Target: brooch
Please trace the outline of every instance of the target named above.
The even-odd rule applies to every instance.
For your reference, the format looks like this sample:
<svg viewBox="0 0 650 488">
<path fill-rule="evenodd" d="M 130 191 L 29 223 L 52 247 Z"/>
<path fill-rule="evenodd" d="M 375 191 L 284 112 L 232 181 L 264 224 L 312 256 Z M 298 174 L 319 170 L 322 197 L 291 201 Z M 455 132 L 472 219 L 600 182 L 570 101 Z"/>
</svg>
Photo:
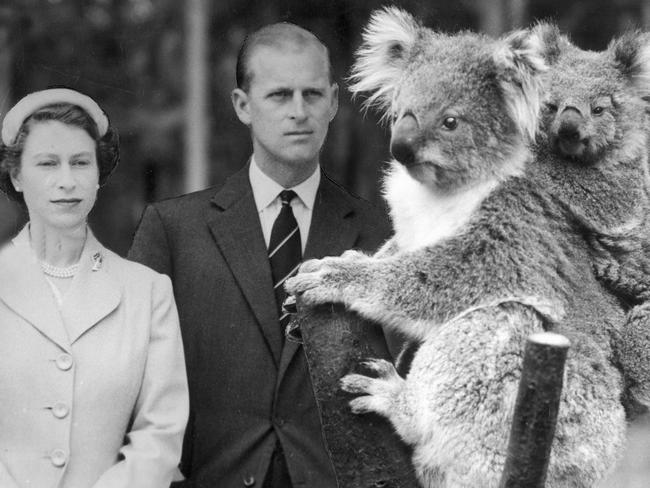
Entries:
<svg viewBox="0 0 650 488">
<path fill-rule="evenodd" d="M 101 267 L 103 262 L 103 258 L 100 252 L 96 252 L 92 257 L 93 264 L 92 269 L 92 271 L 98 271 Z"/>
</svg>

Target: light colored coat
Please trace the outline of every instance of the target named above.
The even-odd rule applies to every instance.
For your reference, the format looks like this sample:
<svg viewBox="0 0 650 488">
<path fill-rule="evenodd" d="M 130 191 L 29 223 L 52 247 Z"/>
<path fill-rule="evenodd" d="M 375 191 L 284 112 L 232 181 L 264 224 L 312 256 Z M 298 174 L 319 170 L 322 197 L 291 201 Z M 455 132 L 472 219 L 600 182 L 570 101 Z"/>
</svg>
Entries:
<svg viewBox="0 0 650 488">
<path fill-rule="evenodd" d="M 26 228 L 0 251 L 0 487 L 75 488 L 168 488 L 179 460 L 188 411 L 187 381 L 177 313 L 169 278 L 139 264 L 125 260 L 102 246 L 89 231 L 79 268 L 59 308 L 29 244 L 28 232 Z"/>
</svg>

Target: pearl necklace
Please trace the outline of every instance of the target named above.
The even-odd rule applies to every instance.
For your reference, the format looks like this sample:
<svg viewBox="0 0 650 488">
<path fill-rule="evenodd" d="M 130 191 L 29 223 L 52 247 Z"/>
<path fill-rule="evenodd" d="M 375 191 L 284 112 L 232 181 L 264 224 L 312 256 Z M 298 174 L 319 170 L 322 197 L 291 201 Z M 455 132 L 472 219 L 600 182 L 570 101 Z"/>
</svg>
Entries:
<svg viewBox="0 0 650 488">
<path fill-rule="evenodd" d="M 71 266 L 63 268 L 51 265 L 43 261 L 39 261 L 42 271 L 47 275 L 56 278 L 70 278 L 74 277 L 78 270 L 80 265 L 77 263 Z"/>
</svg>

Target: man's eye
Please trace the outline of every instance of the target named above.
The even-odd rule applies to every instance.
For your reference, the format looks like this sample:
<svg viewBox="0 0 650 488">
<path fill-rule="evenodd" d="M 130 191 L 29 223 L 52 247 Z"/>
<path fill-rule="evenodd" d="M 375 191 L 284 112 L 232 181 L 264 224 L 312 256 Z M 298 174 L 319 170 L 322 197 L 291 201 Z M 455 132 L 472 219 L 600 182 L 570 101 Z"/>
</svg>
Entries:
<svg viewBox="0 0 650 488">
<path fill-rule="evenodd" d="M 317 99 L 322 97 L 323 96 L 322 92 L 318 91 L 309 91 L 304 94 L 305 98 L 310 99 Z"/>
<path fill-rule="evenodd" d="M 90 165 L 90 161 L 86 159 L 79 159 L 81 160 L 76 160 L 72 162 L 73 165 L 78 166 L 85 166 Z"/>
<path fill-rule="evenodd" d="M 274 92 L 270 94 L 270 97 L 274 99 L 282 99 L 288 96 L 288 93 L 284 91 L 277 91 L 279 92 Z"/>
<path fill-rule="evenodd" d="M 53 166 L 57 164 L 56 161 L 52 160 L 42 160 L 37 163 L 38 166 Z"/>
<path fill-rule="evenodd" d="M 458 121 L 456 117 L 446 117 L 443 122 L 443 127 L 448 130 L 454 130 L 456 129 L 458 125 Z"/>
<path fill-rule="evenodd" d="M 592 109 L 592 113 L 595 115 L 601 115 L 604 111 L 604 107 L 600 106 L 597 106 Z"/>
</svg>

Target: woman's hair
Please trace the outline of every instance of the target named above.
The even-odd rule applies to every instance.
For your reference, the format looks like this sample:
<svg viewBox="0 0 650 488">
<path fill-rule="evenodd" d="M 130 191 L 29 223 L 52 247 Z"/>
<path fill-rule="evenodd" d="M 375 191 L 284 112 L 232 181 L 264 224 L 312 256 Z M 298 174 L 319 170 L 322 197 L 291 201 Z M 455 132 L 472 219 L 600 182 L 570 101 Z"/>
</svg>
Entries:
<svg viewBox="0 0 650 488">
<path fill-rule="evenodd" d="M 25 119 L 18 132 L 14 144 L 8 146 L 0 141 L 0 191 L 4 192 L 13 200 L 25 205 L 22 193 L 16 191 L 11 181 L 11 176 L 17 174 L 20 170 L 21 158 L 24 147 L 25 141 L 32 127 L 39 122 L 50 121 L 56 121 L 85 130 L 96 143 L 96 155 L 99 171 L 99 184 L 103 186 L 119 161 L 119 139 L 117 131 L 110 125 L 105 135 L 100 137 L 95 122 L 84 110 L 75 105 L 67 103 L 56 103 L 38 109 Z"/>
</svg>

